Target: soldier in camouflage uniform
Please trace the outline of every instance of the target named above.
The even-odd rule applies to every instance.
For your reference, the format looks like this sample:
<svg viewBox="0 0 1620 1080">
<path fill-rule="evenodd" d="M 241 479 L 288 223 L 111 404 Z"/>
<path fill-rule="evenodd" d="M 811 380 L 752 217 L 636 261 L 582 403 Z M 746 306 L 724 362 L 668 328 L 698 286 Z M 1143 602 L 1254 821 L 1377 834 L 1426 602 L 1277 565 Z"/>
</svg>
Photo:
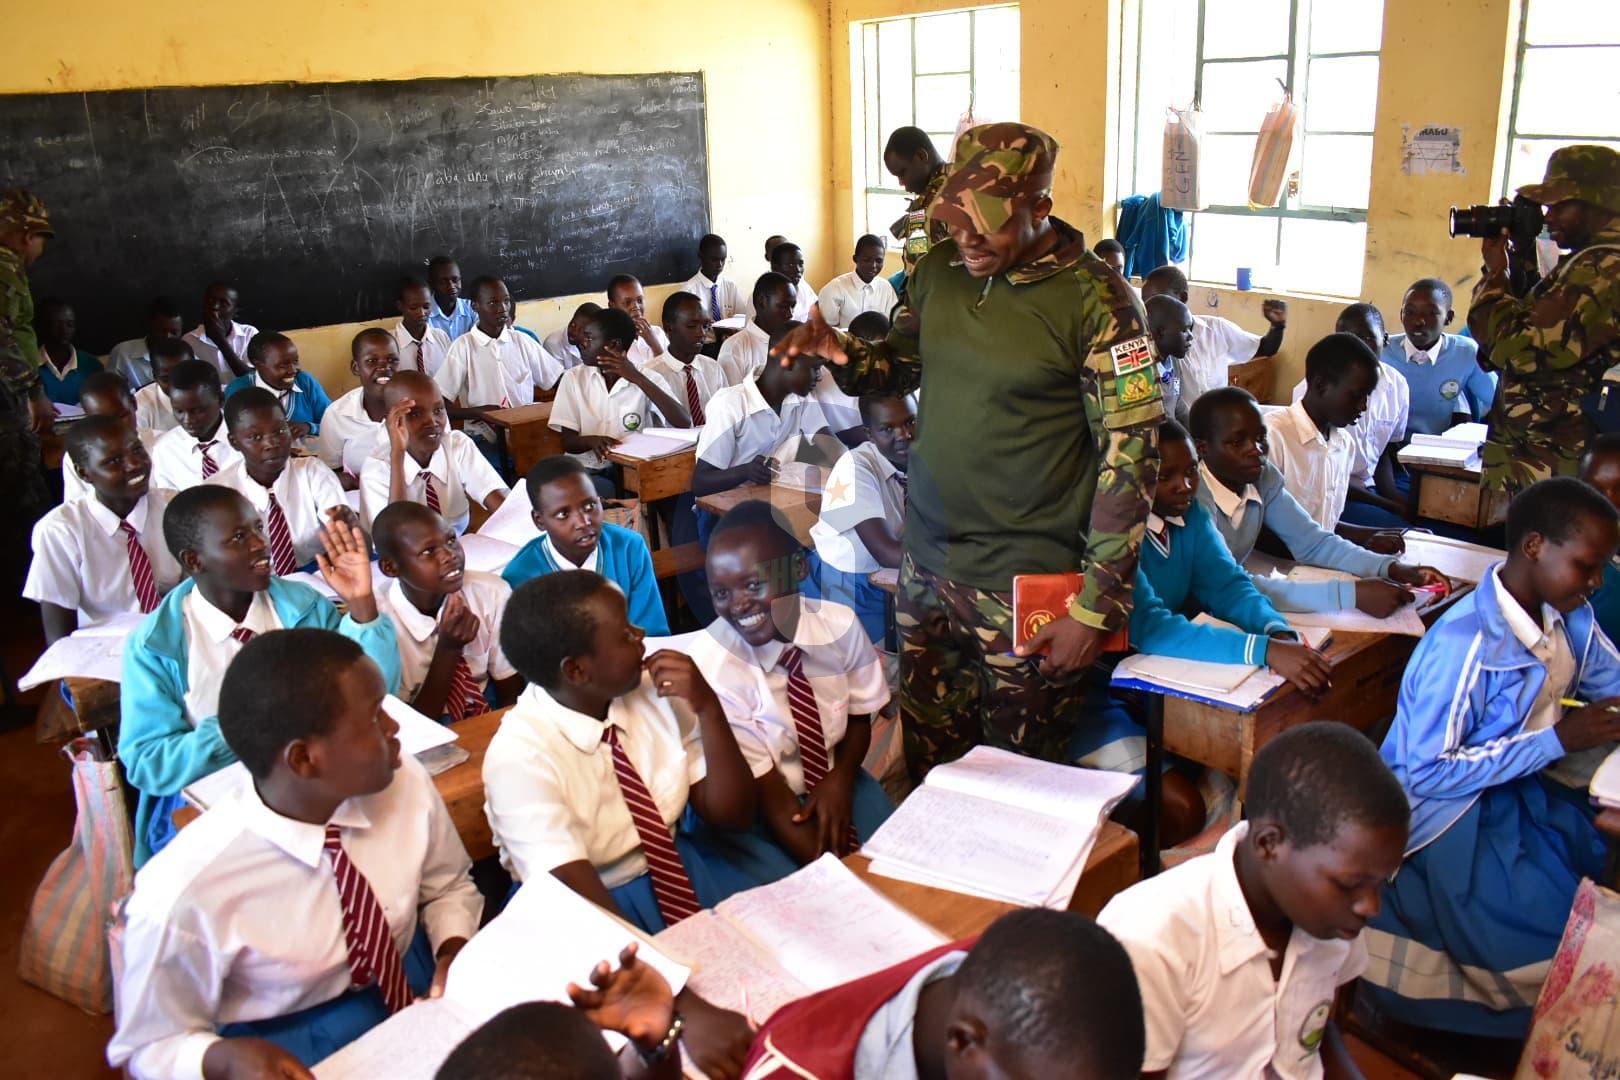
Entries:
<svg viewBox="0 0 1620 1080">
<path fill-rule="evenodd" d="M 1603 146 L 1579 145 L 1557 149 L 1549 160 L 1545 182 L 1521 187 L 1520 194 L 1547 205 L 1547 225 L 1555 242 L 1568 251 L 1551 274 L 1521 300 L 1509 294 L 1507 236 L 1485 239 L 1483 278 L 1475 288 L 1468 316 L 1469 329 L 1481 344 L 1480 363 L 1502 374 L 1490 421 L 1490 436 L 1482 454 L 1486 484 L 1513 493 L 1553 474 L 1574 475 L 1593 430 L 1581 406 L 1582 399 L 1596 390 L 1605 370 L 1620 362 L 1620 153 Z"/>
<path fill-rule="evenodd" d="M 900 701 L 914 776 L 983 742 L 1050 759 L 1063 759 L 1078 722 L 1082 695 L 1077 677 L 1093 662 L 1107 630 L 1126 624 L 1137 560 L 1157 475 L 1156 429 L 1163 414 L 1157 379 L 1132 378 L 1156 363 L 1141 304 L 1121 277 L 1090 253 L 1081 233 L 1050 215 L 1055 142 L 1027 124 L 1003 123 L 973 128 L 961 138 L 952 170 L 930 212 L 949 232 L 918 263 L 903 304 L 915 315 L 915 331 L 897 323 L 886 342 L 866 343 L 834 331 L 817 316 L 778 344 L 778 356 L 807 352 L 831 359 L 829 369 L 844 392 L 910 391 L 928 371 L 928 391 L 912 450 L 897 619 L 902 636 Z M 1039 630 L 1022 658 L 1013 656 L 1010 593 L 1014 574 L 1083 571 L 1086 582 L 1067 613 Z"/>
<path fill-rule="evenodd" d="M 0 499 L 5 507 L 4 556 L 8 560 L 26 554 L 29 527 L 46 506 L 47 492 L 40 456 L 39 435 L 49 431 L 55 415 L 38 376 L 39 350 L 34 328 L 34 307 L 25 271 L 42 253 L 52 234 L 46 209 L 37 196 L 19 189 L 0 191 Z"/>
<path fill-rule="evenodd" d="M 891 234 L 899 241 L 906 277 L 910 277 L 917 263 L 934 242 L 948 238 L 943 224 L 929 220 L 928 209 L 944 184 L 948 170 L 927 134 L 917 127 L 901 127 L 890 134 L 883 156 L 885 168 L 914 196 L 905 213 L 891 225 Z"/>
</svg>

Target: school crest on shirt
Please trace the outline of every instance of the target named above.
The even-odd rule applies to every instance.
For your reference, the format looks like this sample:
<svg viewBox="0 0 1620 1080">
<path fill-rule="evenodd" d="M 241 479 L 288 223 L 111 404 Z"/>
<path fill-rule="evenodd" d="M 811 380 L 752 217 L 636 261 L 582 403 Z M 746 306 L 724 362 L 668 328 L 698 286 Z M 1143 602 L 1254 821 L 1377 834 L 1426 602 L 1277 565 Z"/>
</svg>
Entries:
<svg viewBox="0 0 1620 1080">
<path fill-rule="evenodd" d="M 1461 391 L 1461 385 L 1460 380 L 1450 379 L 1443 382 L 1439 389 L 1440 395 L 1447 400 L 1453 400 L 1458 396 Z"/>
<path fill-rule="evenodd" d="M 1152 366 L 1156 361 L 1150 336 L 1140 335 L 1111 347 L 1110 352 L 1116 376 L 1123 376 Z"/>
<path fill-rule="evenodd" d="M 623 416 L 621 423 L 625 430 L 632 432 L 640 430 L 643 425 L 643 416 L 638 412 L 629 412 Z"/>
<path fill-rule="evenodd" d="M 1302 1023 L 1298 1036 L 1299 1043 L 1303 1051 L 1301 1061 L 1318 1054 L 1325 1035 L 1326 1026 L 1331 1013 L 1332 1000 L 1318 1002 L 1307 1014 Z"/>
</svg>

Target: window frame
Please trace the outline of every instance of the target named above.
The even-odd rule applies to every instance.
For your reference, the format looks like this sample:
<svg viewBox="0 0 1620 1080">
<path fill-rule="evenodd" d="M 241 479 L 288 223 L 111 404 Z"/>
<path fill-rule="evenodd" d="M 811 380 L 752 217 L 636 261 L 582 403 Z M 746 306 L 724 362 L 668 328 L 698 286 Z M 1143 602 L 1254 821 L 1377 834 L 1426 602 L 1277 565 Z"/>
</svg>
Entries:
<svg viewBox="0 0 1620 1080">
<path fill-rule="evenodd" d="M 1536 0 L 1522 0 L 1519 6 L 1517 35 L 1511 95 L 1508 112 L 1500 195 L 1512 199 L 1516 190 L 1511 184 L 1515 152 L 1520 141 L 1555 141 L 1567 145 L 1590 142 L 1613 143 L 1620 140 L 1620 128 L 1613 134 L 1594 134 L 1570 135 L 1522 132 L 1518 128 L 1520 103 L 1527 55 L 1531 52 L 1549 52 L 1568 49 L 1606 48 L 1615 50 L 1616 59 L 1620 61 L 1620 41 L 1569 42 L 1534 45 L 1528 39 L 1531 6 Z"/>
</svg>

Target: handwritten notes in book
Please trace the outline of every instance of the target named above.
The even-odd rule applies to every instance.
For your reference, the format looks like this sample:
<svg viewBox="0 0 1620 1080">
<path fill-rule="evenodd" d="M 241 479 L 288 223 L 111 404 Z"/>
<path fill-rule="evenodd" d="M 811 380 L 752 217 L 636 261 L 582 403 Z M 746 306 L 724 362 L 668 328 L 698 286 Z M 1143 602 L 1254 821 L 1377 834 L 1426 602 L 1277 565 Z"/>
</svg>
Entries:
<svg viewBox="0 0 1620 1080">
<path fill-rule="evenodd" d="M 141 620 L 138 616 L 130 620 L 80 630 L 53 643 L 18 682 L 19 689 L 25 691 L 46 683 L 65 678 L 89 678 L 121 682 L 123 646 L 128 635 Z"/>
</svg>

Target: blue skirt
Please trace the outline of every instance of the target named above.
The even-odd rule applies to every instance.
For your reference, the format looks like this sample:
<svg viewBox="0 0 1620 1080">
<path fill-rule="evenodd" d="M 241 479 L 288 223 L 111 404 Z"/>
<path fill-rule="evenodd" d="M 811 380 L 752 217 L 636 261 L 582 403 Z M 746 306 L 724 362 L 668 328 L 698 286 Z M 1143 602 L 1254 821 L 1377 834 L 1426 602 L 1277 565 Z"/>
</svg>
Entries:
<svg viewBox="0 0 1620 1080">
<path fill-rule="evenodd" d="M 868 575 L 863 573 L 845 573 L 824 562 L 816 551 L 810 550 L 809 555 L 809 574 L 803 586 L 803 594 L 813 599 L 824 599 L 843 604 L 854 610 L 863 628 L 875 646 L 884 647 L 887 637 L 887 593 L 871 583 Z"/>
<path fill-rule="evenodd" d="M 1110 684 L 1114 664 L 1106 660 L 1093 666 L 1086 674 L 1078 720 L 1070 737 L 1067 753 L 1068 762 L 1081 767 L 1140 775 L 1145 771 L 1147 743 L 1145 728 L 1114 693 Z M 1140 786 L 1132 792 L 1138 798 L 1141 793 Z"/>
<path fill-rule="evenodd" d="M 1365 933 L 1371 961 L 1365 982 L 1376 1003 L 1404 1022 L 1466 1034 L 1510 1038 L 1524 1038 L 1548 963 L 1557 950 L 1579 881 L 1602 873 L 1605 849 L 1584 794 L 1532 775 L 1484 791 L 1476 804 L 1436 840 L 1409 857 L 1382 895 L 1382 908 Z"/>
<path fill-rule="evenodd" d="M 360 990 L 352 990 L 330 1001 L 282 1017 L 228 1024 L 218 1030 L 222 1037 L 256 1037 L 275 1043 L 310 1068 L 383 1022 L 390 1016 L 379 988 L 373 985 Z M 402 961 L 411 990 L 420 997 L 429 989 L 436 965 L 429 939 L 420 926 Z"/>
</svg>

